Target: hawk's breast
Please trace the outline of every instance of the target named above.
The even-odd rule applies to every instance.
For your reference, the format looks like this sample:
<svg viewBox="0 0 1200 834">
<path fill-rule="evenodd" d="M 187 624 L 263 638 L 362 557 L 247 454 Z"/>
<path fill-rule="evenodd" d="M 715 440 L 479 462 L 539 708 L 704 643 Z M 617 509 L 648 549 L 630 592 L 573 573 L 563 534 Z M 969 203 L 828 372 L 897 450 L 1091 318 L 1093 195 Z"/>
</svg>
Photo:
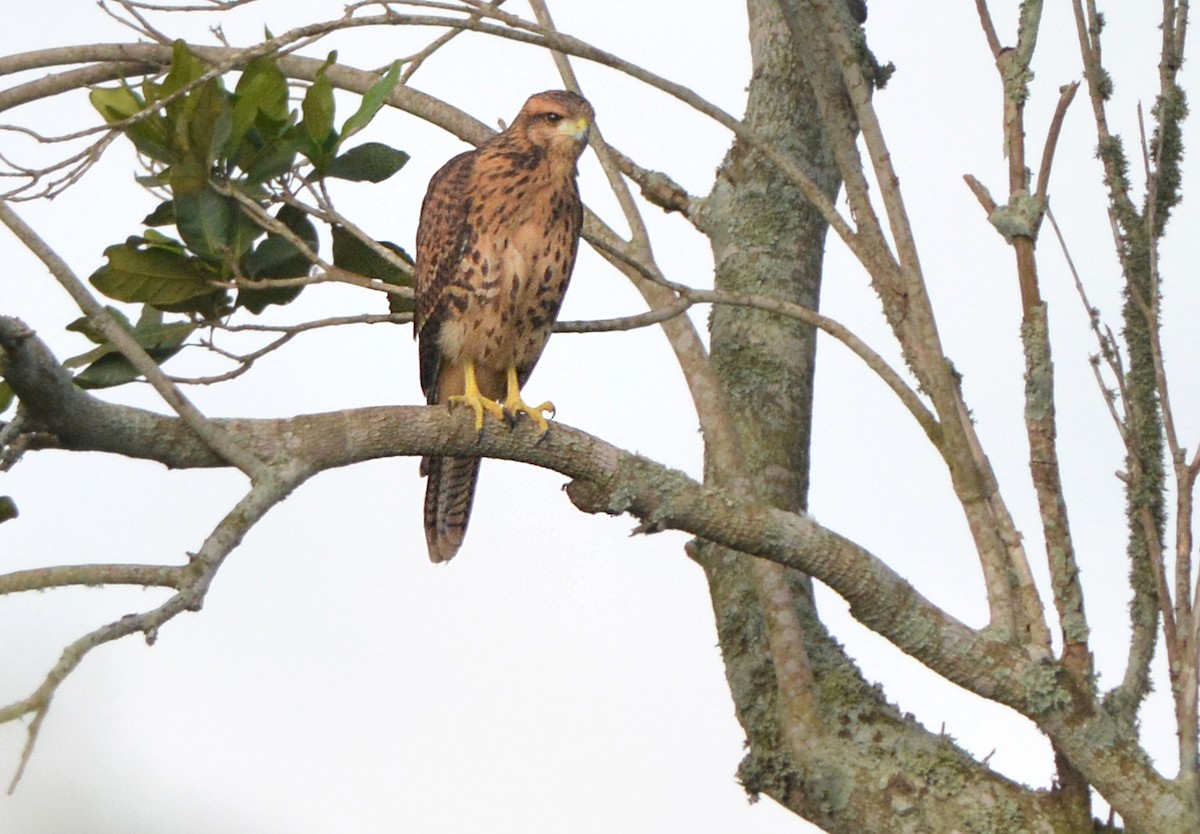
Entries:
<svg viewBox="0 0 1200 834">
<path fill-rule="evenodd" d="M 578 227 L 568 206 L 572 194 L 536 194 L 527 182 L 524 188 L 503 195 L 498 209 L 474 206 L 471 217 L 483 220 L 468 238 L 455 280 L 448 293 L 449 309 L 438 336 L 444 360 L 457 364 L 467 360 L 502 372 L 516 366 L 519 376 L 527 376 L 543 350 L 564 295 L 575 254 Z"/>
</svg>

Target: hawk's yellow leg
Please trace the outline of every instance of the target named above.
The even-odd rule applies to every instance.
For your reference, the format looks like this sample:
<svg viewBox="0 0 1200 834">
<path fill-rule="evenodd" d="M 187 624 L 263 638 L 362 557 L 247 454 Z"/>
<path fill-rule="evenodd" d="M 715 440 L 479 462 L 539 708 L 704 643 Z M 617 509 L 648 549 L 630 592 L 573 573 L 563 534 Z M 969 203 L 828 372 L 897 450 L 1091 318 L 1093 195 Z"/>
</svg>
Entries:
<svg viewBox="0 0 1200 834">
<path fill-rule="evenodd" d="M 544 413 L 554 416 L 555 408 L 552 402 L 547 401 L 537 406 L 530 406 L 522 401 L 516 368 L 511 366 L 507 372 L 507 395 L 502 409 L 514 419 L 520 414 L 526 414 L 536 423 L 540 434 L 544 435 L 548 432 L 549 425 Z"/>
<path fill-rule="evenodd" d="M 475 429 L 482 431 L 485 411 L 491 414 L 497 419 L 504 419 L 505 411 L 500 404 L 482 395 L 478 387 L 475 374 L 475 364 L 469 361 L 464 363 L 465 389 L 464 394 L 449 396 L 449 403 L 451 407 L 461 404 L 469 406 L 475 413 Z"/>
</svg>

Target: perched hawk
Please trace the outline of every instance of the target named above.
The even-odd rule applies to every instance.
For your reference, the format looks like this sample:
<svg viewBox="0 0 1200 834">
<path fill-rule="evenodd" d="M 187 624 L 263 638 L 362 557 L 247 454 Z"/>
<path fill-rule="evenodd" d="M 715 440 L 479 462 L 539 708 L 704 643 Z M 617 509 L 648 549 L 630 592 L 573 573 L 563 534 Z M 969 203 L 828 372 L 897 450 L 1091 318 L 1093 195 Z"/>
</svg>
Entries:
<svg viewBox="0 0 1200 834">
<path fill-rule="evenodd" d="M 567 91 L 548 91 L 530 97 L 510 126 L 475 149 L 452 158 L 432 177 L 423 203 L 417 232 L 415 330 L 419 345 L 421 383 L 429 404 L 467 405 L 474 411 L 476 428 L 481 429 L 486 414 L 513 421 L 525 414 L 544 434 L 549 427 L 544 413 L 554 414 L 551 402 L 530 407 L 520 394 L 549 337 L 576 259 L 583 210 L 576 185 L 576 164 L 586 144 L 594 110 L 584 98 Z M 449 561 L 459 549 L 467 526 L 479 468 L 478 457 L 428 458 L 422 461 L 422 474 L 427 477 L 424 522 L 430 558 L 435 562 Z"/>
</svg>

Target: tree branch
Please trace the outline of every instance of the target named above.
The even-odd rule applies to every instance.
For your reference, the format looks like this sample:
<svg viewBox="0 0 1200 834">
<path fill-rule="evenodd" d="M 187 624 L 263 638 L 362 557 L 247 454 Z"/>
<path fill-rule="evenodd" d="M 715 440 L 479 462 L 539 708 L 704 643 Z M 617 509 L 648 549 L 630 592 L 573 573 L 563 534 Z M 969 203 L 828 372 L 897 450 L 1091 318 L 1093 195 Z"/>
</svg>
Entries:
<svg viewBox="0 0 1200 834">
<path fill-rule="evenodd" d="M 827 63 L 841 71 L 831 78 L 827 67 L 810 73 L 828 135 L 859 226 L 860 246 L 854 251 L 868 271 L 907 364 L 931 400 L 942 431 L 943 443 L 939 446 L 973 536 L 984 575 L 993 625 L 1048 653 L 1049 638 L 1040 601 L 1018 530 L 998 491 L 995 476 L 976 433 L 951 363 L 944 353 L 896 174 L 871 98 L 871 86 L 862 72 L 859 56 L 849 34 L 843 7 L 830 0 L 779 0 L 790 26 L 819 29 L 830 53 Z M 861 125 L 863 141 L 876 176 L 897 255 L 893 255 L 871 205 L 860 156 L 847 123 Z M 845 99 L 849 111 L 833 105 Z M 858 251 L 869 250 L 872 254 L 864 258 Z"/>
<path fill-rule="evenodd" d="M 189 566 L 201 579 L 157 609 L 100 629 L 67 651 L 37 697 L 0 711 L 0 719 L 42 709 L 61 681 L 58 672 L 72 670 L 91 648 L 126 634 L 152 630 L 175 614 L 198 605 L 215 570 L 253 523 L 310 474 L 373 459 L 403 455 L 475 455 L 517 460 L 558 471 L 572 479 L 566 491 L 574 504 L 585 512 L 636 515 L 642 530 L 676 529 L 817 577 L 846 599 L 854 617 L 948 679 L 984 697 L 1006 703 L 1031 718 L 1080 764 L 1090 781 L 1117 807 L 1158 819 L 1165 812 L 1151 801 L 1164 787 L 1136 745 L 1119 740 L 1099 752 L 1091 748 L 1096 733 L 1113 738 L 1108 713 L 1088 710 L 1068 674 L 1051 662 L 1034 660 L 1023 650 L 975 632 L 928 601 L 878 557 L 809 518 L 738 498 L 725 490 L 702 486 L 687 476 L 559 423 L 538 443 L 532 428 L 513 430 L 492 421 L 478 434 L 469 416 L 437 407 L 377 407 L 270 420 L 215 420 L 283 474 L 277 481 L 256 488 L 224 519 Z M 62 448 L 111 452 L 180 467 L 228 466 L 179 419 L 104 402 L 75 387 L 44 345 L 15 319 L 0 318 L 0 344 L 7 356 L 6 378 L 39 428 L 57 434 Z"/>
<path fill-rule="evenodd" d="M 59 565 L 51 567 L 28 569 L 0 575 L 0 595 L 29 591 L 72 586 L 133 585 L 147 587 L 157 586 L 179 589 L 184 584 L 185 568 L 170 566 L 132 564 L 86 564 L 82 565 Z"/>
</svg>

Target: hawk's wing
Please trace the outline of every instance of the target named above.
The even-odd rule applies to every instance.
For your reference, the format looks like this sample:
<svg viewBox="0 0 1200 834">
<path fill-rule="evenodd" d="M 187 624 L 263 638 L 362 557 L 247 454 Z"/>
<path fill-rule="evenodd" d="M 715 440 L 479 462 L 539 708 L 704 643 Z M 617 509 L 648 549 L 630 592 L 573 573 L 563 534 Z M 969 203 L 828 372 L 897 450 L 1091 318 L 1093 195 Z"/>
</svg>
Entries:
<svg viewBox="0 0 1200 834">
<path fill-rule="evenodd" d="M 468 223 L 472 197 L 470 185 L 474 171 L 476 151 L 468 151 L 451 159 L 432 177 L 422 205 L 416 240 L 416 261 L 414 335 L 419 338 L 420 375 L 422 388 L 430 405 L 438 400 L 437 382 L 440 364 L 438 333 L 447 305 L 446 290 L 455 278 L 472 234 Z"/>
</svg>

